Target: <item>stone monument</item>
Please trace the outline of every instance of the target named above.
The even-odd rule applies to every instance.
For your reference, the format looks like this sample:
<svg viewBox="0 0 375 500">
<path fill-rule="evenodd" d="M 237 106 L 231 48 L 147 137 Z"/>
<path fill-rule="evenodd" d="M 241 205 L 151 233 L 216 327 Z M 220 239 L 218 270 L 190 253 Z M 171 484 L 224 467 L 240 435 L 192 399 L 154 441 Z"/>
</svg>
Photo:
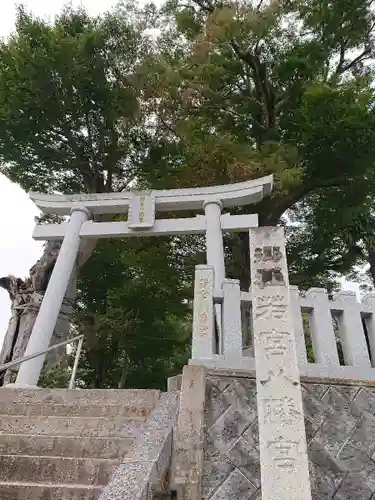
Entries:
<svg viewBox="0 0 375 500">
<path fill-rule="evenodd" d="M 301 390 L 289 295 L 289 286 L 283 228 L 266 228 L 250 229 L 250 253 L 252 285 L 253 321 L 255 356 L 260 457 L 262 496 L 264 500 L 311 500 L 306 439 Z"/>
</svg>

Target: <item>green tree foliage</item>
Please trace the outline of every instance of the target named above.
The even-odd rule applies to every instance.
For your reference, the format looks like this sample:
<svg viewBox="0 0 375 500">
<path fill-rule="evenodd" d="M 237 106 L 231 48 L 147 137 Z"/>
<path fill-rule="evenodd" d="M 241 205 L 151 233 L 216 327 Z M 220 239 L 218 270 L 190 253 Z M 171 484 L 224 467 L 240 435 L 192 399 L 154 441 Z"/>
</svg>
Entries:
<svg viewBox="0 0 375 500">
<path fill-rule="evenodd" d="M 347 190 L 347 200 L 343 203 L 342 192 L 337 188 L 332 188 L 311 195 L 296 205 L 289 213 L 294 223 L 288 230 L 288 248 L 291 260 L 300 279 L 303 279 L 301 271 L 304 265 L 306 270 L 305 279 L 311 282 L 312 269 L 316 269 L 324 282 L 324 278 L 332 280 L 328 287 L 337 285 L 332 279 L 332 273 L 339 273 L 348 275 L 351 279 L 360 283 L 363 288 L 373 288 L 375 281 L 375 238 L 374 234 L 375 220 L 374 204 L 375 198 L 367 179 L 365 179 L 359 191 L 356 185 Z"/>
<path fill-rule="evenodd" d="M 15 34 L 0 46 L 0 147 L 1 171 L 24 188 L 46 192 L 104 192 L 120 190 L 138 179 L 138 187 L 147 185 L 147 168 L 142 168 L 151 152 L 154 132 L 149 125 L 150 115 L 143 110 L 137 68 L 150 51 L 150 40 L 143 32 L 141 14 L 131 7 L 100 18 L 91 18 L 82 10 L 66 9 L 51 26 L 20 9 Z M 78 283 L 78 315 L 73 330 L 85 333 L 84 354 L 79 374 L 79 382 L 86 386 L 102 387 L 131 386 L 162 387 L 168 374 L 177 372 L 188 357 L 186 347 L 188 332 L 185 318 L 189 311 L 186 298 L 191 279 L 186 277 L 187 264 L 182 262 L 181 252 L 190 254 L 185 242 L 174 239 L 157 242 L 106 242 L 98 247 Z M 64 386 L 70 376 L 65 365 L 43 374 L 42 384 Z"/>
<path fill-rule="evenodd" d="M 84 367 L 85 373 L 80 372 L 79 377 L 87 385 L 95 387 L 163 387 L 168 376 L 178 373 L 187 361 L 190 343 L 190 304 L 185 298 L 192 296 L 191 283 L 195 260 L 195 254 L 186 252 L 182 255 L 176 241 L 170 238 L 157 238 L 151 246 L 149 242 L 134 238 L 128 242 L 109 240 L 103 242 L 98 246 L 83 272 L 79 281 L 80 287 L 78 299 L 78 331 L 85 331 L 87 353 Z"/>
<path fill-rule="evenodd" d="M 67 9 L 50 25 L 28 14 L 22 8 L 18 12 L 16 31 L 9 40 L 0 43 L 0 159 L 2 163 L 1 171 L 24 188 L 46 192 L 105 192 L 121 189 L 136 175 L 144 146 L 142 123 L 144 117 L 140 111 L 138 88 L 135 81 L 135 66 L 147 51 L 147 41 L 140 31 L 125 18 L 114 14 L 108 14 L 102 18 L 90 18 L 85 11 Z"/>
<path fill-rule="evenodd" d="M 276 176 L 273 195 L 256 206 L 261 225 L 277 224 L 286 211 L 308 197 L 337 188 L 343 204 L 348 203 L 354 185 L 358 190 L 373 169 L 375 126 L 373 79 L 374 15 L 371 2 L 367 0 L 345 1 L 269 1 L 217 2 L 213 0 L 170 0 L 164 8 L 166 20 L 163 25 L 158 52 L 152 62 L 144 67 L 145 80 L 149 82 L 148 102 L 173 142 L 184 151 L 183 159 L 174 171 L 176 180 L 169 176 L 170 182 L 193 184 L 221 183 L 249 179 L 272 173 Z M 235 237 L 228 245 L 243 258 L 237 271 L 243 278 L 243 286 L 249 285 L 246 273 L 248 258 L 246 239 Z M 343 265 L 324 268 L 309 268 L 304 261 L 302 273 L 309 273 L 308 279 L 296 276 L 295 282 L 301 284 L 328 272 L 344 272 L 349 258 L 342 256 Z M 296 262 L 295 269 L 298 274 L 299 266 Z"/>
</svg>

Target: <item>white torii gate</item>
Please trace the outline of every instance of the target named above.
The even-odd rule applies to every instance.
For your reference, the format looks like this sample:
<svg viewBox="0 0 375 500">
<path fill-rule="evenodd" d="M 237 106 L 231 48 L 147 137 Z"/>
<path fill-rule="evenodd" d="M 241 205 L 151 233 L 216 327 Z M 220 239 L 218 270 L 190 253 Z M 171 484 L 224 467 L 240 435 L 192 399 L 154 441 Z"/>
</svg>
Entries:
<svg viewBox="0 0 375 500">
<path fill-rule="evenodd" d="M 62 245 L 25 352 L 25 357 L 48 348 L 56 323 L 74 265 L 80 248 L 81 240 L 111 237 L 148 236 L 206 233 L 207 263 L 213 266 L 215 275 L 215 289 L 221 289 L 225 274 L 223 239 L 222 233 L 247 231 L 251 228 L 259 226 L 257 214 L 243 215 L 222 214 L 223 208 L 255 204 L 271 193 L 274 176 L 270 175 L 256 180 L 228 185 L 188 189 L 157 190 L 146 192 L 134 191 L 104 194 L 48 195 L 30 192 L 30 197 L 41 211 L 47 214 L 70 215 L 70 221 L 62 224 L 37 225 L 32 236 L 37 240 L 63 240 Z M 45 357 L 41 356 L 21 364 L 14 387 L 28 387 L 37 385 Z M 155 219 L 156 212 L 170 211 L 203 210 L 204 214 L 191 218 L 169 219 Z M 88 219 L 97 214 L 123 214 L 128 213 L 128 222 L 93 222 Z M 221 324 L 221 310 L 218 304 L 217 319 L 220 338 Z"/>
</svg>

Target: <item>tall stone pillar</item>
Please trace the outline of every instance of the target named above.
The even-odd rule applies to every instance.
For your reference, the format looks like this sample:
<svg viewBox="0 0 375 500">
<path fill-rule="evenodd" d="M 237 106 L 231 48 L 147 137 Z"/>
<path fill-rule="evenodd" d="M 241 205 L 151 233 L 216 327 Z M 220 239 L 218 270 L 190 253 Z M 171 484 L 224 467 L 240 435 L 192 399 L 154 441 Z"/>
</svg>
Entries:
<svg viewBox="0 0 375 500">
<path fill-rule="evenodd" d="M 221 225 L 221 211 L 223 206 L 220 200 L 204 201 L 203 208 L 205 212 L 207 225 L 206 232 L 207 265 L 213 265 L 215 272 L 215 286 L 221 289 L 225 275 L 224 249 Z"/>
<path fill-rule="evenodd" d="M 80 237 L 79 235 L 82 224 L 90 218 L 90 212 L 84 206 L 78 205 L 71 209 L 71 217 L 67 227 L 64 239 L 47 287 L 40 309 L 25 352 L 25 357 L 48 348 L 51 340 L 61 307 L 76 260 L 78 254 L 80 243 Z M 38 382 L 45 358 L 45 355 L 43 355 L 23 363 L 20 366 L 15 384 L 11 384 L 16 387 L 21 387 L 36 386 Z"/>
<path fill-rule="evenodd" d="M 256 370 L 262 496 L 262 500 L 311 500 L 307 449 L 301 391 L 295 341 L 292 323 L 288 277 L 283 228 L 262 227 L 250 230 L 250 246 L 254 339 Z"/>
<path fill-rule="evenodd" d="M 205 212 L 206 220 L 206 241 L 207 263 L 208 265 L 212 265 L 214 269 L 214 289 L 222 289 L 224 278 L 225 280 L 225 270 L 224 251 L 223 236 L 221 226 L 221 212 L 223 205 L 219 199 L 215 199 L 211 200 L 208 200 L 203 203 L 203 208 Z M 219 353 L 223 353 L 222 324 L 222 310 L 220 304 L 215 304 L 215 313 L 218 336 L 218 347 Z"/>
</svg>

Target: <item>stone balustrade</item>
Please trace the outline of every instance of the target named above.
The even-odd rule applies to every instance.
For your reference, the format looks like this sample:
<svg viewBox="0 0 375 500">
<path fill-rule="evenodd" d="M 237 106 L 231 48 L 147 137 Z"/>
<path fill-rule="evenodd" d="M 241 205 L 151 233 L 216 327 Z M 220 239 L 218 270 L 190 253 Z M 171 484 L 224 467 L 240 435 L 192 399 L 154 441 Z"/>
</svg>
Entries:
<svg viewBox="0 0 375 500">
<path fill-rule="evenodd" d="M 340 291 L 330 299 L 326 290 L 321 288 L 312 288 L 301 294 L 297 287 L 289 286 L 290 300 L 299 367 L 301 376 L 335 378 L 357 380 L 375 380 L 375 294 L 371 293 L 364 296 L 360 303 L 353 291 Z M 244 345 L 245 332 L 243 319 L 244 309 L 252 305 L 252 292 L 240 292 L 239 281 L 226 279 L 221 290 L 215 290 L 214 270 L 212 266 L 197 266 L 195 280 L 193 338 L 191 364 L 202 364 L 210 368 L 227 368 L 237 370 L 255 370 L 255 365 L 253 345 Z M 222 304 L 222 317 L 218 318 L 215 313 L 214 303 Z"/>
</svg>

